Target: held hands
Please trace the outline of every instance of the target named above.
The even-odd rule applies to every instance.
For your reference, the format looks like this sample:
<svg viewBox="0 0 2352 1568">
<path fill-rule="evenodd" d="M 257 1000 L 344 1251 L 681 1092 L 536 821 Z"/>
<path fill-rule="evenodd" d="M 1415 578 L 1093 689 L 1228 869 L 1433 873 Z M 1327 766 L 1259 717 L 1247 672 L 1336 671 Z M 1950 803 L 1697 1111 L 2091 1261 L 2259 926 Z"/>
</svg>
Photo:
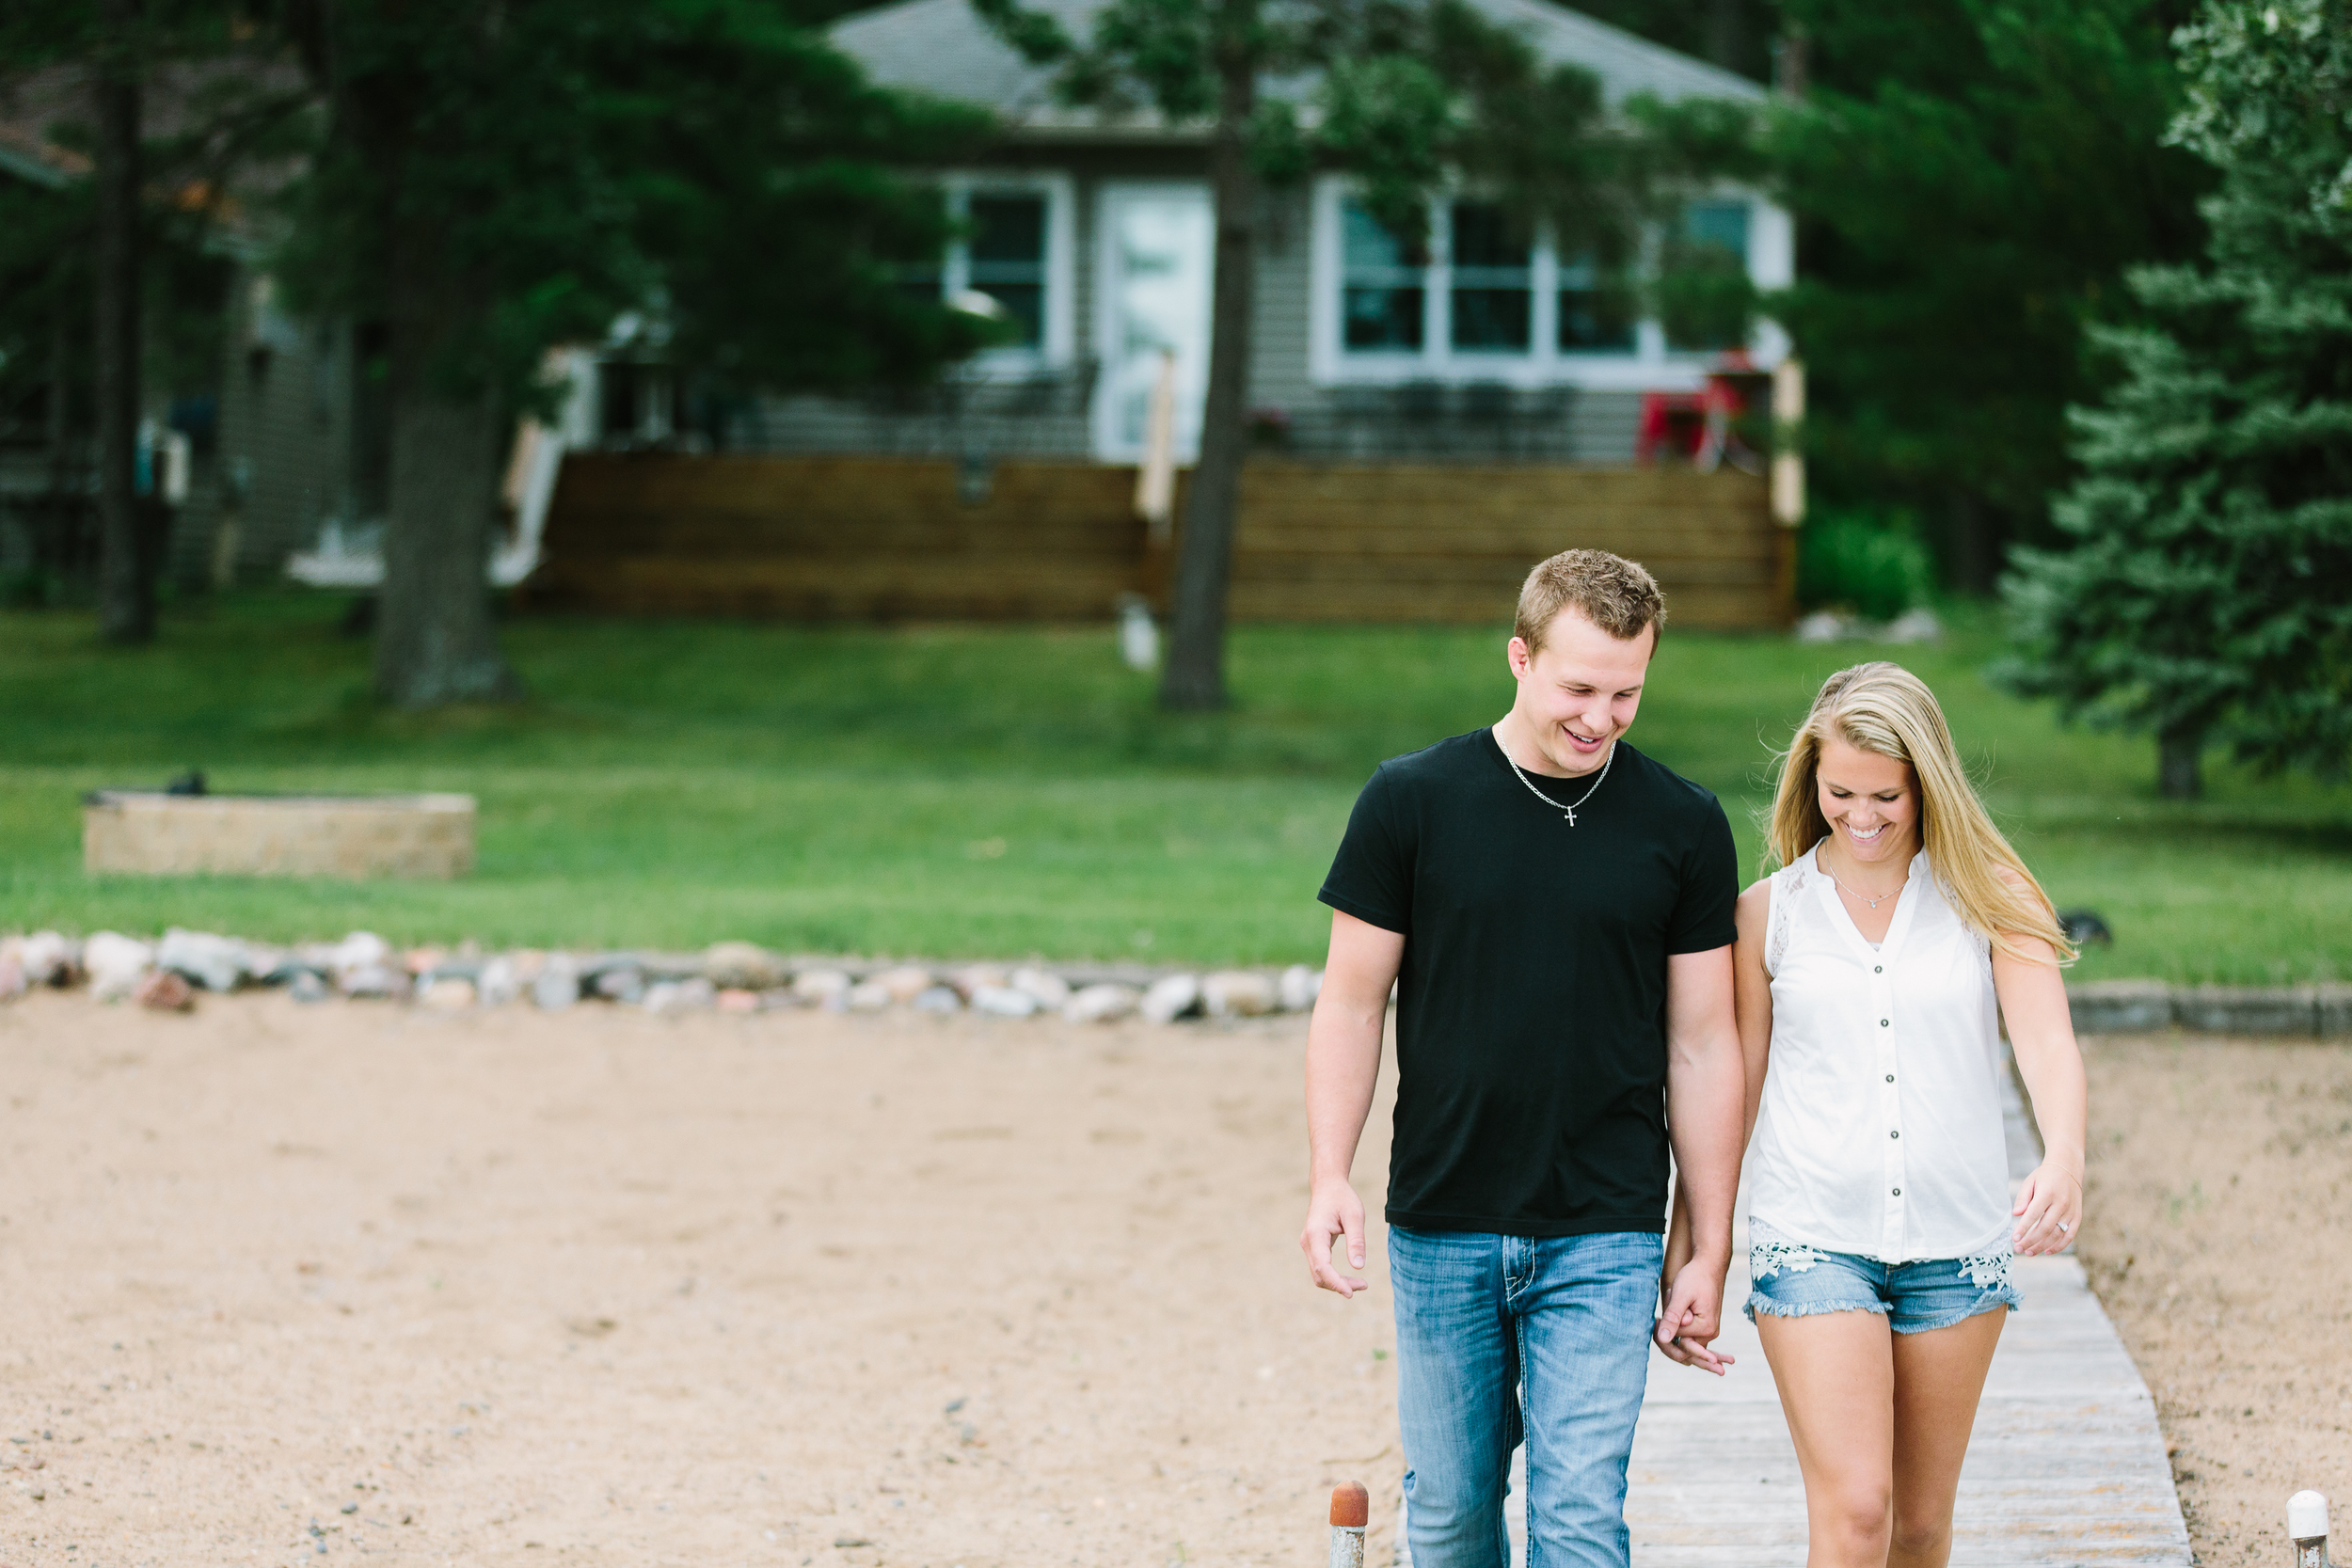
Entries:
<svg viewBox="0 0 2352 1568">
<path fill-rule="evenodd" d="M 1350 1184 L 1343 1178 L 1324 1178 L 1315 1181 L 1299 1243 L 1308 1259 L 1312 1283 L 1347 1298 L 1371 1287 L 1364 1278 L 1343 1274 L 1330 1261 L 1334 1240 L 1344 1236 L 1348 1266 L 1356 1271 L 1365 1268 L 1364 1209 Z"/>
<path fill-rule="evenodd" d="M 2075 1171 L 2054 1159 L 2045 1161 L 2023 1183 L 2011 1212 L 2016 1219 L 2013 1233 L 2013 1250 L 2019 1257 L 2058 1253 L 2073 1241 L 2081 1219 L 2083 1193 L 2082 1177 Z"/>
<path fill-rule="evenodd" d="M 1725 1267 L 1689 1258 L 1662 1282 L 1663 1305 L 1653 1333 L 1660 1348 L 1671 1360 L 1722 1376 L 1737 1357 L 1713 1351 L 1709 1344 L 1720 1335 Z"/>
</svg>

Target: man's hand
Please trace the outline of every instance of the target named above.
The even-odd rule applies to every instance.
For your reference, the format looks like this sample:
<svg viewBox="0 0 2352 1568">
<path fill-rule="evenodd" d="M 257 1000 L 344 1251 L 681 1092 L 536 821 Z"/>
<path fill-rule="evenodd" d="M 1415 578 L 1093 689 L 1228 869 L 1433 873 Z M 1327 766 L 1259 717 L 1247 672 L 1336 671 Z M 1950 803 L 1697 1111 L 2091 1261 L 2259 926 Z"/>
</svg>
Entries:
<svg viewBox="0 0 2352 1568">
<path fill-rule="evenodd" d="M 1349 1180 L 1355 1151 L 1373 1101 L 1381 1058 L 1389 996 L 1401 964 L 1404 936 L 1334 910 L 1328 960 L 1310 1026 L 1306 1057 L 1306 1101 L 1309 1139 L 1310 1208 L 1300 1240 L 1314 1284 L 1347 1298 L 1370 1287 L 1365 1279 L 1342 1274 L 1330 1262 L 1333 1240 L 1345 1236 L 1349 1267 L 1361 1271 L 1366 1263 L 1364 1211 Z"/>
<path fill-rule="evenodd" d="M 1724 1284 L 1727 1266 L 1694 1258 L 1676 1272 L 1664 1295 L 1664 1304 L 1654 1332 L 1661 1350 L 1671 1359 L 1721 1376 L 1737 1358 L 1712 1351 L 1711 1342 L 1720 1336 Z"/>
<path fill-rule="evenodd" d="M 1330 1261 L 1334 1239 L 1344 1236 L 1349 1268 L 1362 1270 L 1366 1263 L 1363 1206 L 1345 1179 L 1324 1179 L 1315 1183 L 1300 1241 L 1314 1284 L 1347 1298 L 1371 1287 L 1364 1278 L 1342 1274 Z"/>
</svg>

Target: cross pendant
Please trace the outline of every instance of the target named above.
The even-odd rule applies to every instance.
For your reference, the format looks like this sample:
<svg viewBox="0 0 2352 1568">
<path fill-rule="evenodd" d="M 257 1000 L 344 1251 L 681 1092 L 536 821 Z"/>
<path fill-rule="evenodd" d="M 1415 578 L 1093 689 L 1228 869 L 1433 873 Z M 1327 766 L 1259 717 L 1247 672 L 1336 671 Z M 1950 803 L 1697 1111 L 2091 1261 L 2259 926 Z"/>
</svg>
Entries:
<svg viewBox="0 0 2352 1568">
<path fill-rule="evenodd" d="M 1575 826 L 1577 819 L 1574 812 L 1572 810 L 1565 812 L 1565 818 L 1570 825 Z"/>
</svg>

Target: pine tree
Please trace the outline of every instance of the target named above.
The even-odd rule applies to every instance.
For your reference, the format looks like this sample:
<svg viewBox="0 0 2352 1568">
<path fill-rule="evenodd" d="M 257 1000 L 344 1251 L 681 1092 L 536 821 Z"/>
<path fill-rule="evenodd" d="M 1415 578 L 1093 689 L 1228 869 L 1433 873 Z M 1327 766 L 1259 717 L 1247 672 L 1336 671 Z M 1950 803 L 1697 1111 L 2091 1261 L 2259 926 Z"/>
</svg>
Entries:
<svg viewBox="0 0 2352 1568">
<path fill-rule="evenodd" d="M 898 282 L 902 265 L 937 255 L 949 228 L 936 191 L 893 174 L 890 166 L 945 163 L 987 127 L 979 113 L 883 91 L 771 0 L 278 0 L 278 11 L 325 109 L 322 144 L 289 197 L 294 229 L 278 264 L 307 304 L 382 324 L 387 337 L 392 430 L 386 557 L 374 663 L 378 691 L 403 707 L 509 697 L 520 689 L 500 649 L 485 582 L 501 451 L 516 412 L 532 401 L 545 351 L 564 341 L 596 341 L 627 311 L 665 336 L 674 361 L 750 388 L 912 380 L 986 341 L 977 318 L 913 299 Z"/>
<path fill-rule="evenodd" d="M 2141 269 L 2129 281 L 2151 324 L 2097 334 L 2123 373 L 2104 407 L 2074 411 L 2082 477 L 2054 509 L 2071 550 L 2018 550 L 2006 590 L 2022 652 L 1995 673 L 2017 690 L 2057 696 L 2065 714 L 2156 736 L 2161 794 L 2179 799 L 2199 794 L 2201 752 L 2217 741 L 2268 771 L 2292 766 L 2340 776 L 2352 751 L 2352 0 L 2213 0 L 2175 38 L 2189 97 L 2169 137 L 2216 166 L 2221 183 L 2206 203 L 2208 265 Z"/>
</svg>

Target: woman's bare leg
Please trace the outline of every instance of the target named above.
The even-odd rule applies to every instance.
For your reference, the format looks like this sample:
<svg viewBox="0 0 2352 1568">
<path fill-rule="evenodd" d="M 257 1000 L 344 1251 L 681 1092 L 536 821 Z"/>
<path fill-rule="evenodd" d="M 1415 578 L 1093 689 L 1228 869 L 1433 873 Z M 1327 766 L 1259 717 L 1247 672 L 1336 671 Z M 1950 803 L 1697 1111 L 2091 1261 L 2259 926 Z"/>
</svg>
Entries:
<svg viewBox="0 0 2352 1568">
<path fill-rule="evenodd" d="M 1893 1525 L 1896 1362 L 1886 1316 L 1857 1310 L 1787 1317 L 1758 1312 L 1756 1321 L 1797 1451 L 1805 1489 L 1808 1529 L 1807 1568 L 1886 1568 Z"/>
<path fill-rule="evenodd" d="M 1945 1568 L 1951 1555 L 1953 1509 L 1957 1484 L 1983 1385 L 2008 1312 L 2004 1309 L 1979 1314 L 1948 1328 L 1893 1337 L 1894 1406 L 1893 1526 L 1888 1568 Z"/>
</svg>

